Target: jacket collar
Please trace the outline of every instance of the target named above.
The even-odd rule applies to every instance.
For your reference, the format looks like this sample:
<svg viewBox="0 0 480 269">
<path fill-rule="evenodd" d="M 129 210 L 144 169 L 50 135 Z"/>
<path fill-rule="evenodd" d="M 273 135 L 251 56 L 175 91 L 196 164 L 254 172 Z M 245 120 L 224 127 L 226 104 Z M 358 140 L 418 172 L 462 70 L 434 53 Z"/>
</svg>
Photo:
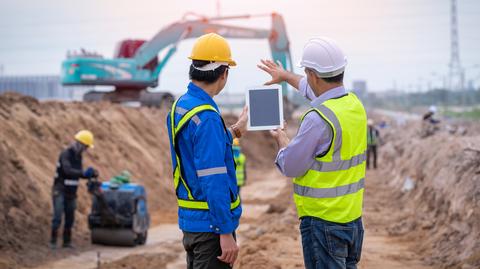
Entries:
<svg viewBox="0 0 480 269">
<path fill-rule="evenodd" d="M 213 99 L 201 88 L 196 85 L 192 82 L 190 82 L 188 86 L 188 89 L 187 94 L 188 94 L 201 100 L 206 102 L 207 104 L 212 105 L 220 114 L 220 111 L 217 105 Z"/>
</svg>

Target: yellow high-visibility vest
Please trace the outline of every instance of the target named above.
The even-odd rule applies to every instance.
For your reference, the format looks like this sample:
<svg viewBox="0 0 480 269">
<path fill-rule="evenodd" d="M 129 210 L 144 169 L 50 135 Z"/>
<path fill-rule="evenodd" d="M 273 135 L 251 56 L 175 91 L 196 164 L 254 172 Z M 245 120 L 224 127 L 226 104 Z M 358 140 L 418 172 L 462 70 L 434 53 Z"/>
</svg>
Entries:
<svg viewBox="0 0 480 269">
<path fill-rule="evenodd" d="M 319 106 L 308 110 L 302 117 L 302 121 L 307 113 L 317 113 L 328 123 L 333 133 L 333 137 L 329 150 L 322 156 L 317 156 L 314 164 L 304 175 L 294 179 L 294 198 L 299 217 L 310 216 L 337 223 L 347 223 L 357 219 L 362 215 L 363 198 L 366 166 L 365 166 L 367 142 L 367 119 L 365 110 L 359 99 L 352 92 L 341 97 L 327 100 Z"/>
<path fill-rule="evenodd" d="M 240 152 L 239 156 L 234 158 L 235 160 L 236 166 L 236 170 L 237 186 L 243 186 L 245 183 L 245 164 L 246 158 L 244 154 Z"/>
<path fill-rule="evenodd" d="M 180 183 L 183 185 L 187 192 L 188 196 L 188 200 L 182 199 L 177 196 L 177 200 L 179 207 L 188 209 L 199 210 L 209 210 L 208 203 L 205 201 L 201 201 L 194 198 L 188 186 L 181 173 L 181 163 L 179 155 L 175 146 L 176 142 L 176 136 L 181 130 L 194 116 L 200 112 L 209 110 L 213 111 L 218 112 L 213 106 L 209 105 L 202 105 L 195 107 L 190 110 L 185 112 L 180 119 L 175 125 L 174 116 L 177 106 L 177 99 L 172 106 L 170 113 L 170 129 L 174 151 L 176 156 L 176 165 L 173 172 L 174 184 L 175 192 L 178 193 L 177 191 Z M 236 208 L 240 205 L 240 198 L 241 197 L 237 196 L 236 200 L 231 202 L 230 208 L 232 210 Z M 225 131 L 227 131 L 225 126 L 224 124 Z"/>
</svg>

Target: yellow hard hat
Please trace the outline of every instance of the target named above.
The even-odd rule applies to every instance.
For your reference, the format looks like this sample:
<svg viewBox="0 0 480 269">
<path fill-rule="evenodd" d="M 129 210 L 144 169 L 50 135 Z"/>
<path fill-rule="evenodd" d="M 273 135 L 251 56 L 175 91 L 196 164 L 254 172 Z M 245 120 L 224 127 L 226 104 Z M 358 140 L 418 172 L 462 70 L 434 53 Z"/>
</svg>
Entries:
<svg viewBox="0 0 480 269">
<path fill-rule="evenodd" d="M 92 132 L 91 132 L 87 130 L 82 130 L 78 132 L 77 132 L 74 137 L 77 141 L 91 148 L 95 147 L 94 146 L 94 138 Z"/>
<path fill-rule="evenodd" d="M 233 146 L 240 146 L 239 139 L 238 138 L 234 138 L 233 141 Z"/>
<path fill-rule="evenodd" d="M 198 60 L 220 62 L 226 62 L 230 66 L 236 66 L 236 62 L 232 59 L 230 47 L 226 39 L 219 35 L 215 33 L 211 33 L 200 36 L 197 40 L 194 45 L 189 59 L 194 60 Z"/>
</svg>

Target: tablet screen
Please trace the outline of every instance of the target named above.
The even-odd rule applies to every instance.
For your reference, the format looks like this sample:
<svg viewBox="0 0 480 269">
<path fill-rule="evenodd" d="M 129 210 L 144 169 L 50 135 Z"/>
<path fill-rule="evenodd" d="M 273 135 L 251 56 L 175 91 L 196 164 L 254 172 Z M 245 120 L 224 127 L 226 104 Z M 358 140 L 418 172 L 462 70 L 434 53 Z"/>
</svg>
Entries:
<svg viewBox="0 0 480 269">
<path fill-rule="evenodd" d="M 279 102 L 279 97 L 280 91 L 277 89 L 256 89 L 249 92 L 249 109 L 250 121 L 251 127 L 264 126 L 277 126 L 281 124 Z"/>
</svg>

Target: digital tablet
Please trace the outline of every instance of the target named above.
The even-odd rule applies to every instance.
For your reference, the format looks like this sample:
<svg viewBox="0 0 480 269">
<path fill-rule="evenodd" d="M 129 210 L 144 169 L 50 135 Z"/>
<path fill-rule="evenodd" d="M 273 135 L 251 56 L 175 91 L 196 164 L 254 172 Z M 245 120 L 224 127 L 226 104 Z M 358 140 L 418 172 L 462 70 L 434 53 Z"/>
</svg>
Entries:
<svg viewBox="0 0 480 269">
<path fill-rule="evenodd" d="M 270 86 L 265 86 L 247 87 L 246 104 L 248 107 L 248 130 L 270 130 L 278 128 L 283 128 L 283 104 L 282 93 L 280 85 L 274 85 Z"/>
</svg>

